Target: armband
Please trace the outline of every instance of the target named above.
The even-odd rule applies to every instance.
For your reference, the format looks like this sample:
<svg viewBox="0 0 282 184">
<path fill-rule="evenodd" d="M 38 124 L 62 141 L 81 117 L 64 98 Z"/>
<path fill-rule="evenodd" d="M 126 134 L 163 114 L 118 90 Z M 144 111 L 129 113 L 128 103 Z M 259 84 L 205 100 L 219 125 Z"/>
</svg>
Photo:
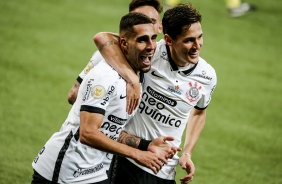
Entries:
<svg viewBox="0 0 282 184">
<path fill-rule="evenodd" d="M 139 150 L 146 151 L 148 150 L 148 147 L 151 141 L 149 140 L 141 139 L 139 144 L 138 147 Z"/>
</svg>

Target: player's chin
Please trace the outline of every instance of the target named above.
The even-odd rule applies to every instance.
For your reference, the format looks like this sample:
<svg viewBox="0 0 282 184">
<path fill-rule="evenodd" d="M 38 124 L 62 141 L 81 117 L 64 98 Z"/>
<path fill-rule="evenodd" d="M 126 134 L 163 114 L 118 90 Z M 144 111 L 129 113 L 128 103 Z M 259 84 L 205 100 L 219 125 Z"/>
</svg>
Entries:
<svg viewBox="0 0 282 184">
<path fill-rule="evenodd" d="M 191 57 L 191 55 L 188 59 L 190 63 L 196 64 L 198 62 L 199 58 L 200 57 L 196 56 Z"/>
<path fill-rule="evenodd" d="M 149 71 L 150 71 L 151 67 L 151 64 L 150 66 L 146 66 L 141 69 L 142 72 L 145 73 Z"/>
<path fill-rule="evenodd" d="M 149 71 L 151 67 L 151 60 L 144 61 L 144 59 L 142 63 L 141 71 L 144 72 L 144 73 Z"/>
</svg>

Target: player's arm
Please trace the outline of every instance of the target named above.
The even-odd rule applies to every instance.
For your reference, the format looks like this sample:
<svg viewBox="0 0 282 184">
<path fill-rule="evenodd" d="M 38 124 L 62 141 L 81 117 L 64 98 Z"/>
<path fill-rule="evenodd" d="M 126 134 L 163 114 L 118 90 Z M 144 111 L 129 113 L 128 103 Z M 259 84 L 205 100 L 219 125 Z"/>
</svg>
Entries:
<svg viewBox="0 0 282 184">
<path fill-rule="evenodd" d="M 162 136 L 153 140 L 148 140 L 142 139 L 133 135 L 126 133 L 128 132 L 122 131 L 119 136 L 119 137 L 118 141 L 129 146 L 140 149 L 141 150 L 146 150 L 150 151 L 159 155 L 162 155 L 167 158 L 171 158 L 177 153 L 175 152 L 181 151 L 181 148 L 175 147 L 167 143 L 167 141 L 173 141 L 174 139 L 173 137 L 169 136 Z"/>
<path fill-rule="evenodd" d="M 119 37 L 117 34 L 104 32 L 99 32 L 101 33 L 96 34 L 93 39 L 97 47 L 104 58 L 127 82 L 127 104 L 126 111 L 130 114 L 132 113 L 137 106 L 140 98 L 140 87 L 139 78 L 128 63 L 120 47 L 119 42 Z"/>
<path fill-rule="evenodd" d="M 80 84 L 78 81 L 76 81 L 70 90 L 68 94 L 68 100 L 69 104 L 73 105 L 76 100 L 78 91 Z"/>
<path fill-rule="evenodd" d="M 98 113 L 81 110 L 80 113 L 80 129 L 79 136 L 81 143 L 85 144 L 89 146 L 97 149 L 124 157 L 128 157 L 133 159 L 140 164 L 149 168 L 156 174 L 162 167 L 163 163 L 168 163 L 165 157 L 153 153 L 149 151 L 142 151 L 120 143 L 111 139 L 102 133 L 99 129 L 102 123 L 104 116 L 102 113 Z M 97 112 L 104 110 L 97 109 Z"/>
<path fill-rule="evenodd" d="M 179 163 L 182 168 L 186 170 L 187 174 L 186 176 L 180 179 L 182 183 L 186 183 L 192 180 L 192 178 L 195 172 L 195 167 L 191 159 L 192 152 L 195 145 L 204 127 L 206 119 L 206 113 L 207 109 L 206 109 L 209 104 L 211 100 L 212 95 L 215 89 L 217 81 L 217 77 L 214 69 L 210 67 L 209 73 L 210 71 L 209 76 L 211 76 L 210 85 L 206 86 L 206 90 L 201 99 L 197 102 L 197 106 L 191 111 L 189 119 L 187 124 L 183 152 L 179 160 Z"/>
<path fill-rule="evenodd" d="M 186 183 L 192 180 L 193 176 L 195 172 L 195 167 L 191 159 L 192 152 L 195 145 L 204 127 L 206 118 L 206 109 L 202 110 L 200 110 L 195 108 L 191 111 L 190 116 L 187 125 L 186 130 L 185 143 L 184 141 L 183 151 L 181 156 L 179 160 L 179 163 L 182 168 L 186 170 L 187 174 L 186 176 L 180 179 L 181 182 Z"/>
</svg>

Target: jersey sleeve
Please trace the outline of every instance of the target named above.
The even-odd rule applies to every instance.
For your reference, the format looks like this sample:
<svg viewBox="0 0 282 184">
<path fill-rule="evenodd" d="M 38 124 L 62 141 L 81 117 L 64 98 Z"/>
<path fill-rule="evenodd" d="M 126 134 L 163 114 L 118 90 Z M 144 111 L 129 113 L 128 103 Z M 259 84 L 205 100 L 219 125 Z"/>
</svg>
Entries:
<svg viewBox="0 0 282 184">
<path fill-rule="evenodd" d="M 116 82 L 117 81 L 113 80 L 113 76 L 111 72 L 101 71 L 102 70 L 97 68 L 97 70 L 94 70 L 89 73 L 85 78 L 81 85 L 80 90 L 79 88 L 81 95 L 82 93 L 82 101 L 80 111 L 85 111 L 93 113 L 98 113 L 104 115 L 106 110 L 109 103 L 113 98 L 116 94 Z"/>
<path fill-rule="evenodd" d="M 77 78 L 77 80 L 81 85 L 81 83 L 86 75 L 87 75 L 87 72 L 88 74 L 90 70 L 100 62 L 103 58 L 99 51 L 96 51 L 92 56 L 86 66 L 81 72 Z"/>
<path fill-rule="evenodd" d="M 212 68 L 210 69 L 211 73 L 210 76 L 212 76 L 210 82 L 210 83 L 205 86 L 205 89 L 202 95 L 201 99 L 200 99 L 195 107 L 197 109 L 202 110 L 206 108 L 209 104 L 211 100 L 214 89 L 215 91 L 217 80 L 217 78 L 215 70 Z"/>
</svg>

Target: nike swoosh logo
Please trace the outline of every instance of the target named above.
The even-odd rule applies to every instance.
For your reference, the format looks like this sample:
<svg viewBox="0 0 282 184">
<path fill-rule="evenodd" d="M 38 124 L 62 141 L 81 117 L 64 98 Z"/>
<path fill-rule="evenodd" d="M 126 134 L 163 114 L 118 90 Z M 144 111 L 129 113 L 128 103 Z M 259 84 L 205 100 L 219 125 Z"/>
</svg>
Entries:
<svg viewBox="0 0 282 184">
<path fill-rule="evenodd" d="M 155 71 L 152 71 L 151 74 L 156 77 L 160 78 L 164 78 L 163 77 L 156 74 Z"/>
<path fill-rule="evenodd" d="M 126 96 L 127 95 L 124 96 L 120 95 L 120 99 L 124 99 Z"/>
</svg>

